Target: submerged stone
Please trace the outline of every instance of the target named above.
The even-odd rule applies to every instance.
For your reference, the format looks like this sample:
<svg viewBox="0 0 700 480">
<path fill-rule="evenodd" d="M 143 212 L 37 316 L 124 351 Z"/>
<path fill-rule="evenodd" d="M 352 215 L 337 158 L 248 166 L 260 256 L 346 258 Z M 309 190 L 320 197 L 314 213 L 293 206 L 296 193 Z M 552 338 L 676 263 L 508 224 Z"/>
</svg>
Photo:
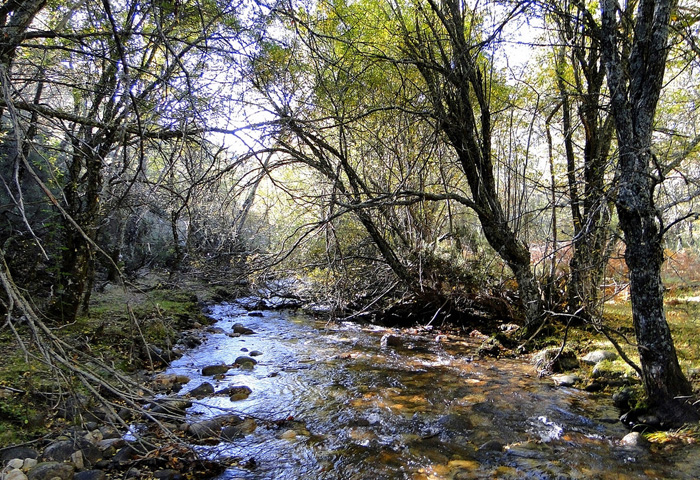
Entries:
<svg viewBox="0 0 700 480">
<path fill-rule="evenodd" d="M 248 398 L 252 392 L 251 388 L 244 386 L 234 386 L 227 389 L 229 390 L 230 400 L 234 401 L 241 400 Z"/>
</svg>

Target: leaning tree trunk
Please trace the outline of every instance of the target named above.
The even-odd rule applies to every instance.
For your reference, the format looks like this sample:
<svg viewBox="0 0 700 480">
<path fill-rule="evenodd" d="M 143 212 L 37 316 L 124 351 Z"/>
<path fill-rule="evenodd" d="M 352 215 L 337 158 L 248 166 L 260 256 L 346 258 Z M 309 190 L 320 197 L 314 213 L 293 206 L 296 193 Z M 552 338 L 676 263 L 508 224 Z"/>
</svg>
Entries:
<svg viewBox="0 0 700 480">
<path fill-rule="evenodd" d="M 530 253 L 504 212 L 498 191 L 492 155 L 491 81 L 493 77 L 484 66 L 488 64 L 481 51 L 483 46 L 468 27 L 472 13 L 460 0 L 446 0 L 442 2 L 429 2 L 429 8 L 419 10 L 416 20 L 404 16 L 397 1 L 392 7 L 400 20 L 403 33 L 405 55 L 413 62 L 423 79 L 426 98 L 431 102 L 430 114 L 455 151 L 471 193 L 474 207 L 488 243 L 506 263 L 516 278 L 523 307 L 527 331 L 537 328 L 544 318 L 538 283 L 530 263 Z M 419 21 L 430 28 L 413 28 Z"/>
<path fill-rule="evenodd" d="M 640 0 L 634 21 L 634 36 L 632 45 L 619 45 L 620 39 L 629 37 L 618 35 L 618 15 L 631 18 L 630 12 L 620 12 L 616 0 L 605 0 L 602 4 L 604 43 L 603 53 L 607 69 L 612 111 L 616 123 L 619 152 L 619 183 L 616 204 L 621 228 L 625 236 L 626 250 L 625 258 L 629 269 L 633 319 L 644 385 L 651 407 L 670 425 L 698 419 L 697 410 L 680 400 L 692 393 L 692 388 L 680 368 L 670 330 L 664 314 L 661 268 L 663 261 L 663 224 L 654 202 L 655 188 L 662 179 L 657 160 L 652 152 L 652 138 L 654 117 L 663 82 L 668 47 L 669 23 L 674 4 L 673 0 Z"/>
</svg>

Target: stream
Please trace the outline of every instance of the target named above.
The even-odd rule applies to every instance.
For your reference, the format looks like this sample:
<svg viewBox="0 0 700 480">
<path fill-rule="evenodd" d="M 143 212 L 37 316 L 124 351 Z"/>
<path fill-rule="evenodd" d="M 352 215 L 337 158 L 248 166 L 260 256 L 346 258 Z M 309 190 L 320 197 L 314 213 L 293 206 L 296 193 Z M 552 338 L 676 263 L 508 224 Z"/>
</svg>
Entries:
<svg viewBox="0 0 700 480">
<path fill-rule="evenodd" d="M 217 479 L 570 479 L 634 479 L 641 478 L 692 479 L 700 475 L 700 459 L 696 446 L 678 445 L 656 448 L 619 446 L 619 440 L 628 432 L 617 419 L 619 415 L 608 396 L 555 386 L 549 378 L 538 379 L 532 365 L 517 359 L 480 359 L 475 354 L 481 340 L 395 330 L 351 323 L 333 323 L 295 311 L 275 310 L 250 315 L 240 303 L 212 306 L 210 314 L 225 333 L 211 333 L 204 343 L 170 365 L 168 373 L 183 374 L 192 379 L 179 393 L 184 394 L 206 381 L 212 383 L 217 391 L 229 386 L 247 386 L 253 391 L 247 399 L 231 401 L 228 396 L 211 396 L 198 401 L 187 411 L 193 421 L 232 412 L 257 419 L 257 428 L 243 437 L 197 447 L 203 455 L 239 459 Z M 218 380 L 200 375 L 204 366 L 223 363 L 233 364 L 237 357 L 258 350 L 254 368 L 230 370 Z M 237 322 L 256 332 L 238 337 L 226 335 Z M 390 332 L 397 337 L 382 347 L 381 338 Z"/>
</svg>

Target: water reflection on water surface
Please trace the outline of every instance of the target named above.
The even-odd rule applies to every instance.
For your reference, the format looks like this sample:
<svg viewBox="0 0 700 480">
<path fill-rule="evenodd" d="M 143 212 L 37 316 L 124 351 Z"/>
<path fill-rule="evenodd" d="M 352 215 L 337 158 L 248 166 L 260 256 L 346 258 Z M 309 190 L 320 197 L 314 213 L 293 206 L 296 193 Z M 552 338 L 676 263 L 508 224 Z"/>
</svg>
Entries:
<svg viewBox="0 0 700 480">
<path fill-rule="evenodd" d="M 437 342 L 434 335 L 407 335 L 402 346 L 381 348 L 380 340 L 387 330 L 348 323 L 335 324 L 284 311 L 265 311 L 263 317 L 251 317 L 237 304 L 224 304 L 212 308 L 218 326 L 230 333 L 233 323 L 242 323 L 257 333 L 236 338 L 214 333 L 205 343 L 172 364 L 169 372 L 188 375 L 193 380 L 182 389 L 183 394 L 206 380 L 214 383 L 217 391 L 227 386 L 246 385 L 253 390 L 249 398 L 232 402 L 226 396 L 203 399 L 188 411 L 193 418 L 205 418 L 232 411 L 256 417 L 258 429 L 244 437 L 202 448 L 203 453 L 240 459 L 220 479 L 530 479 L 576 479 L 697 478 L 700 464 L 696 447 L 677 447 L 671 452 L 625 449 L 615 443 L 628 432 L 616 420 L 618 414 L 607 398 L 572 389 L 554 388 L 549 380 L 535 378 L 531 366 L 519 360 L 495 360 L 473 358 L 478 343 L 469 339 L 442 338 Z M 216 382 L 198 375 L 204 365 L 233 362 L 236 357 L 254 349 L 263 352 L 253 370 L 233 370 Z"/>
</svg>

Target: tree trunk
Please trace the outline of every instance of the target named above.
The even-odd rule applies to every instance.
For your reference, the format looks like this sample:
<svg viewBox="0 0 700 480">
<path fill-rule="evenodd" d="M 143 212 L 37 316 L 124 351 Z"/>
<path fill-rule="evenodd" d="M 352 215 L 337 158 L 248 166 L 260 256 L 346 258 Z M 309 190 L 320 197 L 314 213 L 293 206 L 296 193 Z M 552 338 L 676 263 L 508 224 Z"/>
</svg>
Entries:
<svg viewBox="0 0 700 480">
<path fill-rule="evenodd" d="M 673 0 L 641 0 L 634 23 L 633 44 L 620 46 L 618 33 L 617 14 L 630 19 L 630 12 L 618 12 L 619 6 L 615 0 L 605 0 L 602 4 L 604 41 L 603 50 L 608 76 L 609 89 L 612 93 L 611 105 L 616 124 L 619 150 L 619 182 L 616 206 L 626 244 L 625 258 L 629 269 L 632 311 L 644 386 L 650 405 L 669 427 L 698 418 L 697 411 L 691 406 L 682 402 L 681 398 L 691 394 L 692 390 L 679 365 L 669 327 L 664 314 L 661 269 L 663 261 L 663 223 L 654 203 L 655 188 L 662 179 L 657 160 L 652 152 L 653 121 L 662 86 L 668 49 L 667 45 L 670 19 L 674 4 Z"/>
<path fill-rule="evenodd" d="M 512 271 L 517 281 L 524 312 L 527 331 L 537 327 L 544 318 L 538 283 L 530 263 L 531 258 L 527 246 L 521 241 L 504 211 L 496 184 L 492 154 L 492 129 L 490 84 L 492 76 L 482 66 L 479 46 L 466 27 L 471 11 L 457 0 L 450 0 L 442 2 L 430 2 L 430 8 L 418 11 L 416 20 L 409 20 L 403 16 L 399 4 L 393 7 L 402 25 L 406 53 L 421 74 L 425 85 L 425 95 L 431 103 L 431 115 L 456 153 L 474 202 L 474 206 L 487 241 Z M 423 22 L 430 28 L 414 30 L 411 25 Z M 435 55 L 438 46 L 441 54 Z"/>
</svg>

